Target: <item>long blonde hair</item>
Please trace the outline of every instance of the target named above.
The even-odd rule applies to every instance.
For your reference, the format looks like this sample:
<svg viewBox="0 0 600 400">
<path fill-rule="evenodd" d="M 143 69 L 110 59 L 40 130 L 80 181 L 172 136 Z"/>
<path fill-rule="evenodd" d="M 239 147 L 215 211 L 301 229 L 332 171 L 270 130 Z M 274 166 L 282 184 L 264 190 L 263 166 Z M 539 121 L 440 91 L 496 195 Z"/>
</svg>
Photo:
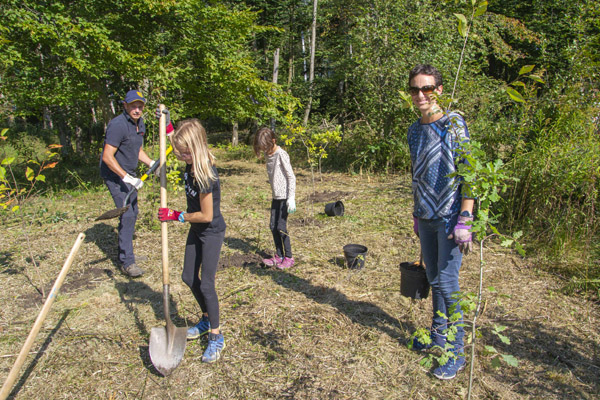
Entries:
<svg viewBox="0 0 600 400">
<path fill-rule="evenodd" d="M 215 161 L 214 155 L 210 152 L 207 141 L 206 131 L 198 119 L 189 119 L 180 122 L 171 137 L 174 152 L 179 158 L 180 154 L 177 148 L 185 148 L 190 152 L 192 159 L 192 171 L 194 175 L 194 179 L 201 188 L 208 188 L 212 182 L 216 180 L 216 176 L 212 168 Z"/>
</svg>

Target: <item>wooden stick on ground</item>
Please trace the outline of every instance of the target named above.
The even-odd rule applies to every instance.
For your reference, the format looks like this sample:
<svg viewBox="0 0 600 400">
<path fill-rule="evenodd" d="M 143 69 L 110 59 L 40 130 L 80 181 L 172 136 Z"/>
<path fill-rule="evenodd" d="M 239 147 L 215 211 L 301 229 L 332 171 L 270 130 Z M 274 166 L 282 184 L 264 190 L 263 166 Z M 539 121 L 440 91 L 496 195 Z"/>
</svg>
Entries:
<svg viewBox="0 0 600 400">
<path fill-rule="evenodd" d="M 22 366 L 23 365 L 41 327 L 55 299 L 73 261 L 86 235 L 81 232 L 75 242 L 68 257 L 64 264 L 52 289 L 47 298 L 17 358 L 9 374 L 0 391 L 0 400 L 5 400 L 8 396 Z"/>
</svg>

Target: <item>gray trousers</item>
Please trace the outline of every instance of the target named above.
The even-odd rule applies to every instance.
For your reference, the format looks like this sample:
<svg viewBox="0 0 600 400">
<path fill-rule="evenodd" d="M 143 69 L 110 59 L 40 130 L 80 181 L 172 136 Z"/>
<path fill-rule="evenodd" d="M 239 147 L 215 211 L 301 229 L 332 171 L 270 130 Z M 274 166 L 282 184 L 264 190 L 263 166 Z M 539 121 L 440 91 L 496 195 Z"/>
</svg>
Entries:
<svg viewBox="0 0 600 400">
<path fill-rule="evenodd" d="M 133 238 L 138 212 L 137 192 L 135 189 L 128 201 L 129 207 L 127 211 L 120 217 L 118 228 L 118 236 L 119 260 L 123 267 L 127 267 L 135 262 L 135 258 L 133 248 Z M 124 182 L 115 175 L 116 179 L 105 179 L 104 181 L 110 192 L 117 209 L 123 207 L 123 202 L 127 194 L 132 187 Z"/>
</svg>

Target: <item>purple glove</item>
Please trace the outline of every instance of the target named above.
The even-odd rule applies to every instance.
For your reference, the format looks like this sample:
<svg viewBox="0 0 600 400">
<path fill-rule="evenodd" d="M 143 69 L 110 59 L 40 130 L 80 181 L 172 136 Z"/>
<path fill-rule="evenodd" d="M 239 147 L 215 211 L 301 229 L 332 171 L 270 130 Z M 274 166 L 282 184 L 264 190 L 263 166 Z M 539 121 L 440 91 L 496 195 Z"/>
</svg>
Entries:
<svg viewBox="0 0 600 400">
<path fill-rule="evenodd" d="M 413 216 L 413 230 L 417 237 L 419 237 L 418 220 L 419 219 Z"/>
<path fill-rule="evenodd" d="M 454 238 L 456 244 L 458 244 L 460 250 L 465 256 L 471 251 L 472 247 L 472 239 L 471 226 L 466 224 L 469 222 L 474 220 L 472 216 L 465 216 L 459 215 L 457 223 L 454 228 L 453 233 L 447 238 L 451 239 Z"/>
</svg>

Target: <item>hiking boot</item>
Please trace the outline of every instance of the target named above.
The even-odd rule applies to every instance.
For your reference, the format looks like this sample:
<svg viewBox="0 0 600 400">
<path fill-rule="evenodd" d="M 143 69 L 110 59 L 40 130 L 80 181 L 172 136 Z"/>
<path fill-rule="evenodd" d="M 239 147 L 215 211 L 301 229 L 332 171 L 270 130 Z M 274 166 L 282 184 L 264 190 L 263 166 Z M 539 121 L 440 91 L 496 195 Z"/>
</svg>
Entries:
<svg viewBox="0 0 600 400">
<path fill-rule="evenodd" d="M 289 257 L 285 257 L 281 263 L 276 265 L 277 268 L 283 270 L 283 269 L 287 269 L 293 266 L 295 261 L 294 260 L 294 259 Z"/>
<path fill-rule="evenodd" d="M 217 361 L 220 357 L 221 351 L 225 348 L 225 344 L 223 334 L 217 334 L 209 333 L 209 337 L 208 346 L 204 353 L 202 357 L 202 361 L 208 363 Z"/>
<path fill-rule="evenodd" d="M 203 315 L 202 318 L 195 326 L 188 328 L 187 333 L 187 339 L 192 340 L 197 338 L 207 333 L 210 329 L 210 323 L 208 317 Z"/>
<path fill-rule="evenodd" d="M 464 355 L 457 355 L 451 358 L 443 365 L 439 366 L 433 371 L 433 375 L 439 379 L 445 380 L 449 380 L 455 378 L 458 372 L 465 368 L 466 361 Z"/>
<path fill-rule="evenodd" d="M 283 261 L 279 256 L 275 255 L 274 257 L 270 258 L 263 259 L 262 262 L 264 265 L 270 267 L 275 266 L 279 264 Z"/>
<path fill-rule="evenodd" d="M 121 268 L 124 274 L 128 275 L 130 277 L 138 277 L 142 275 L 145 272 L 134 263 L 127 266 L 122 266 Z"/>
<path fill-rule="evenodd" d="M 434 347 L 434 346 L 438 346 L 444 349 L 446 342 L 446 335 L 442 335 L 432 331 L 430 331 L 431 342 L 426 344 L 420 342 L 416 336 L 412 340 L 412 349 L 417 351 L 421 351 L 430 349 Z"/>
</svg>

